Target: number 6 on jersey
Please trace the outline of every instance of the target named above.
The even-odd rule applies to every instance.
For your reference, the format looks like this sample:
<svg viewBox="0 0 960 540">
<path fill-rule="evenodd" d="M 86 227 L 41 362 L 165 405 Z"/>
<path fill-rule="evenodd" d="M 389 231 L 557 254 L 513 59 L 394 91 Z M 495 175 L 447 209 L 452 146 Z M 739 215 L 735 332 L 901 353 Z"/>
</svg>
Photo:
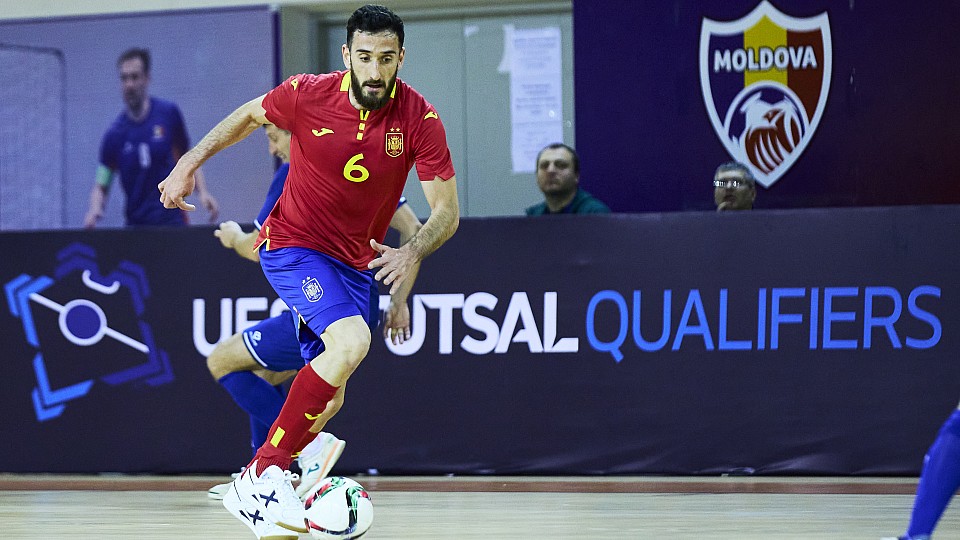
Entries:
<svg viewBox="0 0 960 540">
<path fill-rule="evenodd" d="M 369 177 L 369 171 L 363 166 L 357 163 L 364 158 L 364 154 L 360 153 L 353 156 L 344 166 L 343 173 L 344 178 L 349 181 L 358 183 L 367 180 Z"/>
</svg>

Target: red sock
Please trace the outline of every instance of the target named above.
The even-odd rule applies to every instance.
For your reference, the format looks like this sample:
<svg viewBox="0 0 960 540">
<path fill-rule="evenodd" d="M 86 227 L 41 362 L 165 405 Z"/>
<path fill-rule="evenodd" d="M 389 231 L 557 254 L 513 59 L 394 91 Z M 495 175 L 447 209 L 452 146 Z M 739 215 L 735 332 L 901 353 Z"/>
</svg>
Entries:
<svg viewBox="0 0 960 540">
<path fill-rule="evenodd" d="M 300 444 L 317 418 L 324 410 L 327 404 L 334 396 L 338 389 L 324 380 L 308 365 L 300 371 L 295 378 L 279 415 L 269 431 L 266 442 L 258 451 L 254 459 L 258 462 L 256 474 L 259 476 L 269 465 L 276 465 L 282 469 L 289 469 L 293 453 L 303 448 Z"/>
</svg>

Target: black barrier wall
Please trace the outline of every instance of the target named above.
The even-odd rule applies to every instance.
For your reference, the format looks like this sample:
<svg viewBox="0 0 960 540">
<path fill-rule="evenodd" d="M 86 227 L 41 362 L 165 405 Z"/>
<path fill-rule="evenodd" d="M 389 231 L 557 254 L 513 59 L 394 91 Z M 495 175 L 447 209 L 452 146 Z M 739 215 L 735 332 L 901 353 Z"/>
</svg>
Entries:
<svg viewBox="0 0 960 540">
<path fill-rule="evenodd" d="M 960 399 L 960 345 L 958 339 L 960 264 L 956 251 L 960 206 L 593 216 L 534 219 L 465 219 L 454 238 L 425 262 L 412 301 L 414 339 L 400 348 L 377 341 L 350 383 L 344 408 L 327 428 L 349 442 L 336 470 L 347 474 L 372 469 L 395 474 L 633 474 L 638 473 L 915 474 L 938 426 Z M 7 307 L 0 319 L 6 343 L 0 434 L 6 449 L 5 472 L 229 472 L 249 460 L 247 418 L 205 371 L 204 357 L 218 340 L 282 308 L 256 266 L 221 248 L 209 228 L 174 230 L 17 233 L 0 235 L 4 255 L 0 269 Z"/>
</svg>

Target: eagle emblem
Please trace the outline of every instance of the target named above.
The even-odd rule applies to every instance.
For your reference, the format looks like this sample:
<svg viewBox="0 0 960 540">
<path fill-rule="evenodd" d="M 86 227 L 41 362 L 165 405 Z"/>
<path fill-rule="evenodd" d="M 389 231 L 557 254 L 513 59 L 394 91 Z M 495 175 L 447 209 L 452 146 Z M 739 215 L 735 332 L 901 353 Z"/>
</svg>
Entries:
<svg viewBox="0 0 960 540">
<path fill-rule="evenodd" d="M 706 18 L 702 21 L 700 41 L 700 74 L 702 94 L 714 130 L 732 158 L 748 166 L 760 184 L 768 188 L 785 174 L 800 157 L 811 139 L 822 117 L 829 91 L 832 67 L 832 50 L 829 18 L 827 12 L 808 18 L 796 18 L 783 13 L 764 0 L 744 18 L 733 21 L 717 21 Z"/>
</svg>

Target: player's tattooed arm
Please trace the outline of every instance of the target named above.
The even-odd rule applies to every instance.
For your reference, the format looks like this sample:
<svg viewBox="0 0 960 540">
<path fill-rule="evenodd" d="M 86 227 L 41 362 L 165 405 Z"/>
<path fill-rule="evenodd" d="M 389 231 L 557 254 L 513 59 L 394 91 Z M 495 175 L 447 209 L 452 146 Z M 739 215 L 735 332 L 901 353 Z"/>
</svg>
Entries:
<svg viewBox="0 0 960 540">
<path fill-rule="evenodd" d="M 195 147 L 185 154 L 184 158 L 191 165 L 195 163 L 198 166 L 220 151 L 242 140 L 263 125 L 270 123 L 266 118 L 266 112 L 263 106 L 264 95 L 254 99 L 240 106 L 212 129 Z"/>
<path fill-rule="evenodd" d="M 418 260 L 422 260 L 438 248 L 455 233 L 459 225 L 460 213 L 456 182 L 456 177 L 454 176 L 447 180 L 436 179 L 430 182 L 420 182 L 431 209 L 430 217 L 419 231 L 404 248 L 409 247 L 417 256 Z"/>
<path fill-rule="evenodd" d="M 369 268 L 379 268 L 374 278 L 391 287 L 391 295 L 397 293 L 402 285 L 410 276 L 413 268 L 454 234 L 459 224 L 459 206 L 455 176 L 447 180 L 436 179 L 430 182 L 420 182 L 431 208 L 431 214 L 428 220 L 409 242 L 396 249 L 379 243 L 371 238 L 371 246 L 381 255 L 369 263 Z"/>
<path fill-rule="evenodd" d="M 390 294 L 390 302 L 382 325 L 384 337 L 391 340 L 395 344 L 402 344 L 411 337 L 410 309 L 407 302 L 420 268 L 419 261 L 411 269 L 407 277 L 399 285 L 396 292 Z M 400 246 L 407 244 L 423 226 L 408 204 L 403 204 L 396 211 L 390 223 L 390 227 L 400 232 Z"/>
</svg>

